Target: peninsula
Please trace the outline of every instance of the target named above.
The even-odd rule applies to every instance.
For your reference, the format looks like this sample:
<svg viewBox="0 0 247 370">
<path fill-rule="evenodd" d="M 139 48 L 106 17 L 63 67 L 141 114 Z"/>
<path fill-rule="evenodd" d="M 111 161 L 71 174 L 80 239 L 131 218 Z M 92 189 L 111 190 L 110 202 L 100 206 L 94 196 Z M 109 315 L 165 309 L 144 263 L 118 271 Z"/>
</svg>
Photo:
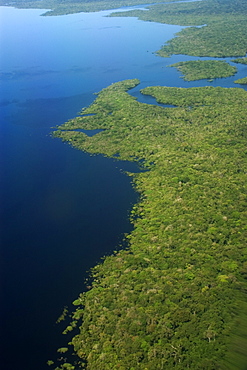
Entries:
<svg viewBox="0 0 247 370">
<path fill-rule="evenodd" d="M 143 89 L 142 93 L 154 96 L 159 102 L 176 105 L 173 109 L 138 102 L 126 92 L 138 84 L 139 80 L 126 80 L 112 85 L 100 92 L 92 105 L 83 111 L 82 115 L 60 126 L 53 134 L 81 150 L 127 160 L 139 160 L 147 171 L 132 175 L 134 185 L 141 196 L 140 202 L 133 208 L 132 215 L 134 230 L 127 238 L 130 247 L 108 257 L 92 271 L 92 287 L 87 293 L 82 293 L 74 303 L 78 307 L 74 313 L 72 321 L 66 331 L 72 330 L 81 318 L 80 331 L 71 341 L 85 369 L 213 369 L 243 369 L 246 361 L 246 292 L 246 189 L 246 110 L 247 92 L 241 89 L 230 89 L 207 87 L 186 89 L 158 86 Z M 77 130 L 78 128 L 103 130 L 92 138 Z"/>
</svg>

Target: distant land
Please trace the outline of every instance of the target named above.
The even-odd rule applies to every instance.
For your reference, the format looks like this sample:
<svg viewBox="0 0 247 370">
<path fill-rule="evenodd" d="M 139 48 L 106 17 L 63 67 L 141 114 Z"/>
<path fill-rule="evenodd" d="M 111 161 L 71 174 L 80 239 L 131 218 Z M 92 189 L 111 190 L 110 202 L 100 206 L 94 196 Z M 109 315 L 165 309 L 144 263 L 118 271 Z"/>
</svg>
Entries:
<svg viewBox="0 0 247 370">
<path fill-rule="evenodd" d="M 82 12 L 92 12 L 104 10 L 115 9 L 132 6 L 150 4 L 150 0 L 91 0 L 79 1 L 45 0 L 30 0 L 32 1 L 24 0 L 10 1 L 0 0 L 0 5 L 7 5 L 26 9 L 30 8 L 39 9 L 52 9 L 44 13 L 43 15 L 47 16 L 72 14 Z M 154 3 L 169 3 L 177 0 L 158 0 Z"/>
</svg>

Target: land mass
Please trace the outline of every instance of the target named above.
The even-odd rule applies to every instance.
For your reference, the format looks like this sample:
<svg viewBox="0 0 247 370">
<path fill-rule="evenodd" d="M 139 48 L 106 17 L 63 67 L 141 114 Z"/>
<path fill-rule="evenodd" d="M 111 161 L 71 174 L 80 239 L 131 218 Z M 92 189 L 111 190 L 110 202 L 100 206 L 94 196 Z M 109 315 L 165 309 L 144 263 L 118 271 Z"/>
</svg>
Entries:
<svg viewBox="0 0 247 370">
<path fill-rule="evenodd" d="M 239 84 L 244 84 L 242 85 L 247 84 L 247 77 L 240 79 L 234 81 L 234 83 Z"/>
<path fill-rule="evenodd" d="M 241 58 L 233 59 L 232 62 L 240 64 L 244 64 L 247 65 L 247 58 L 245 57 L 246 58 Z"/>
<path fill-rule="evenodd" d="M 245 0 L 226 1 L 224 0 L 209 0 L 203 1 L 186 2 L 178 4 L 159 4 L 148 7 L 148 10 L 135 10 L 118 13 L 114 13 L 110 16 L 133 16 L 146 21 L 151 21 L 170 24 L 177 24 L 183 26 L 189 26 L 189 28 L 184 28 L 181 32 L 177 33 L 177 37 L 170 40 L 157 52 L 160 56 L 167 57 L 173 54 L 183 54 L 204 57 L 202 56 L 218 57 L 245 56 L 247 51 L 247 4 Z"/>
<path fill-rule="evenodd" d="M 237 67 L 231 66 L 227 63 L 223 61 L 213 60 L 195 60 L 197 61 L 192 61 L 180 62 L 170 65 L 170 67 L 174 67 L 178 69 L 183 75 L 184 80 L 191 81 L 203 79 L 207 79 L 211 80 L 217 78 L 225 78 L 234 75 L 237 71 Z"/>
<path fill-rule="evenodd" d="M 6 5 L 13 6 L 17 8 L 22 8 L 29 9 L 27 8 L 42 9 L 51 9 L 41 15 L 47 16 L 51 16 L 64 15 L 82 12 L 93 12 L 97 11 L 114 9 L 118 9 L 122 7 L 127 7 L 131 6 L 140 5 L 150 4 L 150 0 L 80 0 L 40 0 L 19 0 L 15 1 L 7 0 L 0 0 L 0 6 Z M 175 0 L 157 0 L 156 3 L 163 3 L 177 1 Z"/>
<path fill-rule="evenodd" d="M 201 369 L 244 369 L 246 341 L 242 328 L 246 326 L 246 280 L 247 268 L 245 243 L 246 235 L 246 164 L 246 110 L 247 92 L 241 89 L 230 89 L 207 87 L 185 89 L 160 86 L 145 88 L 141 93 L 151 95 L 160 102 L 177 106 L 172 109 L 141 103 L 126 92 L 138 84 L 139 80 L 126 80 L 112 85 L 102 90 L 92 105 L 84 110 L 80 116 L 60 126 L 54 135 L 69 143 L 74 147 L 93 154 L 98 153 L 130 161 L 139 160 L 148 171 L 132 175 L 134 185 L 141 196 L 141 201 L 133 208 L 132 215 L 134 230 L 127 238 L 130 247 L 108 257 L 92 271 L 92 288 L 73 303 L 78 307 L 67 330 L 71 331 L 81 317 L 80 332 L 71 341 L 81 361 L 80 365 L 88 369 Z M 103 130 L 91 138 L 77 130 L 78 128 Z"/>
</svg>

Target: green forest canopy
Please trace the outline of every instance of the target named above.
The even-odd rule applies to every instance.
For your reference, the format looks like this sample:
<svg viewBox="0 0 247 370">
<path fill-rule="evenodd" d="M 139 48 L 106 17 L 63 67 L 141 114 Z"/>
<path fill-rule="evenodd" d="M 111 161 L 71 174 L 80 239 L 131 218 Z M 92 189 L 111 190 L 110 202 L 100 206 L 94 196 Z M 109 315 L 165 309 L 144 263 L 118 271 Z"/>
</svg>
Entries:
<svg viewBox="0 0 247 370">
<path fill-rule="evenodd" d="M 233 83 L 240 84 L 244 84 L 242 85 L 247 84 L 247 77 L 243 78 L 233 81 L 235 82 Z"/>
<path fill-rule="evenodd" d="M 133 208 L 132 215 L 134 230 L 127 238 L 130 248 L 115 253 L 93 269 L 92 289 L 80 295 L 74 304 L 78 306 L 68 330 L 73 328 L 81 318 L 80 333 L 74 336 L 72 342 L 82 368 L 103 370 L 120 369 L 144 370 L 173 369 L 243 369 L 246 362 L 246 337 L 242 329 L 246 326 L 246 279 L 247 275 L 246 244 L 247 193 L 246 184 L 246 110 L 247 92 L 241 89 L 228 89 L 208 87 L 185 89 L 160 86 L 145 88 L 142 93 L 154 96 L 160 103 L 177 105 L 174 109 L 141 103 L 128 94 L 127 90 L 137 85 L 139 80 L 126 80 L 112 85 L 100 92 L 92 105 L 84 110 L 80 116 L 59 127 L 54 136 L 66 141 L 76 148 L 92 153 L 101 153 L 127 160 L 141 160 L 148 171 L 131 175 L 136 189 L 141 195 L 141 201 Z M 92 138 L 75 130 L 80 129 L 104 129 Z"/>
<path fill-rule="evenodd" d="M 170 65 L 170 67 L 174 67 L 178 69 L 184 76 L 184 80 L 189 81 L 199 80 L 202 79 L 206 79 L 225 78 L 233 75 L 237 72 L 237 68 L 233 66 L 230 66 L 227 62 L 223 61 L 215 60 L 197 60 L 193 61 L 188 61 L 180 62 Z"/>
<path fill-rule="evenodd" d="M 80 0 L 18 0 L 14 2 L 10 0 L 0 0 L 0 5 L 7 5 L 14 6 L 18 8 L 29 8 L 52 9 L 42 14 L 46 16 L 51 16 L 69 14 L 77 13 L 82 12 L 93 12 L 103 10 L 116 9 L 122 7 L 137 5 L 150 4 L 150 0 Z M 156 0 L 156 3 L 163 3 L 177 1 L 175 0 Z"/>
<path fill-rule="evenodd" d="M 240 58 L 234 59 L 231 61 L 237 63 L 242 64 L 247 64 L 247 57 L 243 58 Z"/>
</svg>

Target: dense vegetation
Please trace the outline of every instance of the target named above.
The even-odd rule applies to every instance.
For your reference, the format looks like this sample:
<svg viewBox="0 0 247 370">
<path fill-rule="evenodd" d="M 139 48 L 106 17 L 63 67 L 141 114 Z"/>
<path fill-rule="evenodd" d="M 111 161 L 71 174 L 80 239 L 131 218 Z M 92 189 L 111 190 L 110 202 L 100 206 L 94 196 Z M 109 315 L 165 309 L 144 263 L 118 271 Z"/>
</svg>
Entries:
<svg viewBox="0 0 247 370">
<path fill-rule="evenodd" d="M 158 53 L 161 56 L 168 56 L 172 54 L 184 54 L 196 56 L 210 56 L 215 57 L 238 56 L 245 56 L 247 51 L 247 4 L 246 0 L 207 0 L 176 4 L 162 4 L 150 6 L 148 11 L 136 10 L 122 13 L 115 13 L 111 16 L 135 16 L 146 21 L 153 21 L 162 23 L 175 24 L 186 26 L 194 26 L 184 29 L 178 33 L 177 37 L 167 42 Z"/>
<path fill-rule="evenodd" d="M 174 109 L 140 103 L 126 92 L 137 84 L 139 80 L 126 80 L 112 85 L 101 91 L 92 105 L 82 111 L 82 115 L 59 127 L 54 136 L 66 141 L 78 149 L 128 160 L 139 160 L 148 171 L 132 175 L 134 184 L 141 196 L 141 201 L 133 208 L 132 215 L 134 230 L 127 238 L 130 247 L 108 257 L 92 271 L 93 280 L 91 290 L 80 295 L 74 303 L 78 307 L 66 332 L 72 330 L 81 318 L 80 332 L 71 340 L 79 359 L 77 367 L 93 370 L 131 369 L 135 370 L 182 369 L 244 369 L 246 358 L 246 298 L 245 292 L 247 271 L 246 250 L 247 217 L 246 166 L 246 107 L 247 93 L 241 89 L 229 89 L 206 87 L 188 89 L 165 87 L 147 87 L 141 92 L 155 97 L 159 102 L 176 105 Z M 76 130 L 80 128 L 87 129 L 104 129 L 92 138 Z M 64 368 L 74 368 L 67 364 Z"/>
<path fill-rule="evenodd" d="M 237 68 L 229 65 L 229 64 L 223 61 L 213 60 L 195 60 L 197 61 L 192 61 L 180 62 L 170 65 L 170 67 L 174 67 L 178 69 L 184 76 L 184 80 L 189 81 L 204 79 L 211 79 L 228 77 L 233 75 L 237 72 Z"/>
<path fill-rule="evenodd" d="M 232 62 L 233 62 L 241 64 L 246 64 L 247 66 L 247 57 L 243 58 L 241 58 L 233 59 Z"/>
<path fill-rule="evenodd" d="M 52 9 L 42 14 L 48 16 L 69 14 L 81 12 L 91 12 L 98 11 L 102 10 L 115 9 L 126 6 L 131 6 L 140 4 L 150 4 L 150 0 L 18 0 L 14 2 L 10 0 L 0 0 L 0 5 L 7 5 L 14 6 L 20 8 L 29 8 Z M 172 2 L 177 0 L 156 0 L 156 3 Z"/>
<path fill-rule="evenodd" d="M 240 79 L 234 81 L 234 83 L 241 84 L 247 84 L 247 77 Z"/>
</svg>

